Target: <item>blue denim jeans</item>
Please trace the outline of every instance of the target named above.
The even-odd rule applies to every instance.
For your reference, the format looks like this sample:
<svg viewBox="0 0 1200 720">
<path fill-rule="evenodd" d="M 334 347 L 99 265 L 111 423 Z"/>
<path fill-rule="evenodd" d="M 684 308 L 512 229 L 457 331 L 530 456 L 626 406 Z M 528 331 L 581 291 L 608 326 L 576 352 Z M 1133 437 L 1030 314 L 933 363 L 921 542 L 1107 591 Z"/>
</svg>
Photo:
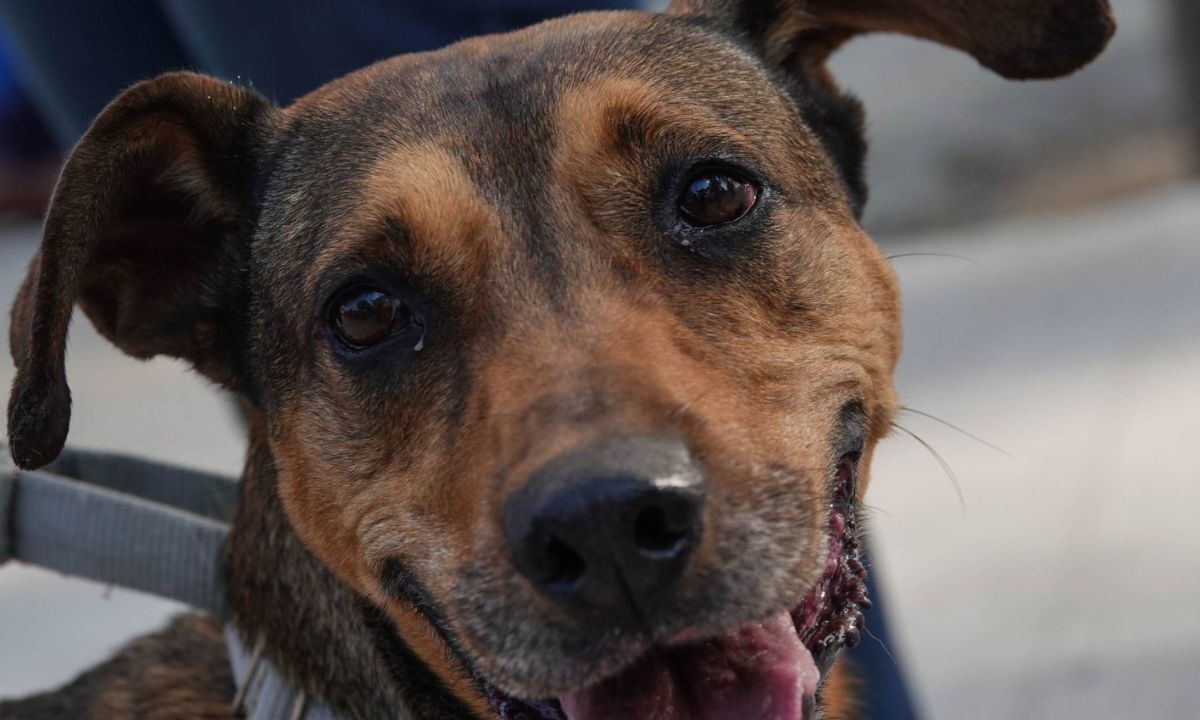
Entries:
<svg viewBox="0 0 1200 720">
<path fill-rule="evenodd" d="M 866 614 L 866 631 L 859 646 L 847 652 L 844 658 L 860 682 L 856 693 L 864 711 L 861 717 L 865 720 L 915 720 L 919 717 L 901 666 L 901 653 L 894 644 L 889 629 L 886 594 L 881 586 L 877 571 L 867 575 L 868 593 L 874 606 Z"/>
<path fill-rule="evenodd" d="M 466 37 L 512 29 L 575 11 L 635 7 L 638 0 L 439 0 L 435 2 L 360 0 L 109 0 L 0 0 L 0 26 L 24 76 L 27 88 L 64 149 L 71 147 L 106 103 L 128 85 L 168 70 L 191 69 L 245 82 L 283 104 L 335 78 L 376 61 L 399 54 L 437 48 Z"/>
</svg>

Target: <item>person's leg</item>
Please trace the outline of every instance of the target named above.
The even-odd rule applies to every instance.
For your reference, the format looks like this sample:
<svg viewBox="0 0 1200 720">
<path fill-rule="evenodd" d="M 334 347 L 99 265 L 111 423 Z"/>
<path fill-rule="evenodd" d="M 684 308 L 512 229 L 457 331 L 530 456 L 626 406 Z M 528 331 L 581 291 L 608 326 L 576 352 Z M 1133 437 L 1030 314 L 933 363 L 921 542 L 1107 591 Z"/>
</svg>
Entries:
<svg viewBox="0 0 1200 720">
<path fill-rule="evenodd" d="M 514 29 L 552 17 L 582 10 L 637 7 L 637 0 L 442 0 L 428 3 L 384 2 L 377 0 L 292 0 L 284 5 L 272 0 L 161 0 L 162 7 L 190 54 L 210 72 L 248 83 L 279 102 L 286 103 L 328 81 L 379 60 L 403 53 L 434 49 L 466 37 Z"/>
<path fill-rule="evenodd" d="M 62 147 L 70 148 L 101 109 L 122 89 L 136 81 L 153 76 L 167 70 L 185 68 L 188 64 L 155 0 L 121 0 L 115 3 L 92 0 L 0 0 L 0 24 L 19 66 L 27 76 L 26 86 Z"/>
<path fill-rule="evenodd" d="M 916 720 L 919 716 L 889 629 L 887 602 L 876 571 L 868 574 L 868 594 L 874 606 L 866 614 L 866 629 L 860 645 L 846 654 L 855 675 L 862 681 L 858 691 L 859 699 L 865 710 L 864 716 L 873 720 Z"/>
<path fill-rule="evenodd" d="M 6 46 L 0 41 L 0 215 L 5 217 L 34 218 L 42 214 L 56 178 L 60 157 L 55 144 L 17 75 Z"/>
<path fill-rule="evenodd" d="M 1192 135 L 1196 153 L 1200 156 L 1200 4 L 1195 0 L 1173 0 L 1174 26 L 1179 70 L 1189 114 L 1188 119 L 1191 123 Z M 1200 163 L 1196 164 L 1196 170 L 1200 174 Z"/>
</svg>

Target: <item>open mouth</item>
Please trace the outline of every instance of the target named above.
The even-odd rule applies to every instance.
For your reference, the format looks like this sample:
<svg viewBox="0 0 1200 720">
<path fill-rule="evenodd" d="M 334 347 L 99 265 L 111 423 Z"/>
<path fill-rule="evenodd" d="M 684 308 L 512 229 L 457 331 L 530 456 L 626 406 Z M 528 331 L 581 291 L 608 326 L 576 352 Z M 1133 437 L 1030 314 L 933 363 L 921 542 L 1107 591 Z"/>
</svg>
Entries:
<svg viewBox="0 0 1200 720">
<path fill-rule="evenodd" d="M 847 453 L 836 464 L 828 509 L 828 549 L 823 573 L 797 605 L 763 621 L 694 642 L 682 641 L 653 649 L 619 673 L 551 700 L 530 701 L 511 698 L 484 682 L 489 701 L 500 720 L 604 720 L 614 718 L 669 720 L 810 720 L 814 717 L 820 685 L 841 648 L 857 646 L 864 623 L 862 611 L 870 607 L 865 584 L 866 571 L 860 559 L 855 493 L 858 453 Z"/>
</svg>

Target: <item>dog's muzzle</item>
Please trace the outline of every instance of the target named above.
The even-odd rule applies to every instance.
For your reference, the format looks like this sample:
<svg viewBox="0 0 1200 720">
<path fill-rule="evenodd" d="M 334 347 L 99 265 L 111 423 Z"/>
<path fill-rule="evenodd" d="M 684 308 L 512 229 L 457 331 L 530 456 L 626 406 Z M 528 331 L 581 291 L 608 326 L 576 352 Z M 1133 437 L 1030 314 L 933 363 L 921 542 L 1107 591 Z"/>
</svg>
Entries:
<svg viewBox="0 0 1200 720">
<path fill-rule="evenodd" d="M 514 563 L 539 593 L 600 634 L 616 626 L 646 631 L 670 617 L 673 595 L 703 535 L 704 479 L 681 442 L 659 439 L 617 438 L 562 456 L 534 473 L 528 486 L 508 499 L 505 515 L 507 538 Z M 552 699 L 524 700 L 510 697 L 484 682 L 491 704 L 502 720 L 596 720 L 621 717 L 666 720 L 810 720 L 815 717 L 817 692 L 839 649 L 858 644 L 868 601 L 858 546 L 856 485 L 860 450 L 843 453 L 830 469 L 825 560 L 816 583 L 794 605 L 760 621 L 712 635 L 694 636 L 686 631 L 651 647 L 630 666 Z"/>
</svg>

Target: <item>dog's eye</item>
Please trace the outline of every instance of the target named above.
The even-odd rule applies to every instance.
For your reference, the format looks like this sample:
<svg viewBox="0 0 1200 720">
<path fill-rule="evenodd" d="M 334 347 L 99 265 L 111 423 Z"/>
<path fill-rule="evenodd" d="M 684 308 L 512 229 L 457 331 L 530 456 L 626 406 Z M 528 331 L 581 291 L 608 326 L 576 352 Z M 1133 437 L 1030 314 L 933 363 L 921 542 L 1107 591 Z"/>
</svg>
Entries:
<svg viewBox="0 0 1200 720">
<path fill-rule="evenodd" d="M 709 170 L 695 176 L 687 183 L 678 200 L 679 209 L 686 221 L 693 225 L 702 227 L 723 224 L 735 221 L 746 215 L 755 205 L 758 195 L 758 189 L 753 183 L 729 172 Z"/>
<path fill-rule="evenodd" d="M 343 291 L 336 299 L 332 307 L 330 322 L 339 338 L 351 347 L 362 348 L 374 345 L 395 335 L 412 324 L 413 320 L 412 312 L 404 302 L 393 296 L 372 288 L 359 287 Z"/>
</svg>

